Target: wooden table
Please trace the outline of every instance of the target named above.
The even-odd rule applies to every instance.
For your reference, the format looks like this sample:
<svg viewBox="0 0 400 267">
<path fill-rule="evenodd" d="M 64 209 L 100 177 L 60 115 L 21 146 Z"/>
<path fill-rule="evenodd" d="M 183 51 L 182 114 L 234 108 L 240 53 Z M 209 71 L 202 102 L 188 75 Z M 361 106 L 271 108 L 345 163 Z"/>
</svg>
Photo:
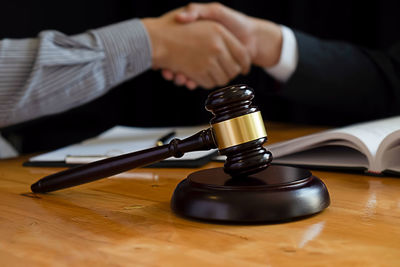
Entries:
<svg viewBox="0 0 400 267">
<path fill-rule="evenodd" d="M 140 169 L 81 186 L 43 195 L 33 195 L 28 187 L 39 178 L 60 170 L 56 168 L 21 167 L 21 163 L 27 158 L 21 157 L 16 159 L 0 161 L 0 266 L 83 266 L 87 265 L 98 266 L 318 266 L 400 266 L 400 179 L 392 177 L 382 178 L 336 172 L 312 171 L 325 182 L 331 195 L 331 206 L 320 214 L 303 220 L 271 225 L 224 225 L 203 223 L 180 218 L 171 212 L 169 202 L 174 189 L 178 182 L 195 169 Z M 315 127 L 294 126 L 273 123 L 267 125 L 271 143 L 321 130 Z M 221 163 L 210 163 L 203 168 L 221 166 Z"/>
</svg>

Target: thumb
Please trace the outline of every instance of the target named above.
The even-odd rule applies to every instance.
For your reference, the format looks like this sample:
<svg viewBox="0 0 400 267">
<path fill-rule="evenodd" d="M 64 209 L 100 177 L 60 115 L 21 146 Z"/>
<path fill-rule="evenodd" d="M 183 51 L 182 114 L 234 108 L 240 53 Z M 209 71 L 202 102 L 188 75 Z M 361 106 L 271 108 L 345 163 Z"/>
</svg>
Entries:
<svg viewBox="0 0 400 267">
<path fill-rule="evenodd" d="M 221 4 L 217 3 L 200 4 L 198 3 L 191 3 L 185 7 L 179 12 L 175 16 L 175 20 L 180 23 L 188 23 L 193 22 L 200 19 L 211 20 L 218 22 L 222 24 L 226 27 L 232 31 L 238 24 L 243 16 L 243 14 L 237 12 Z"/>
<path fill-rule="evenodd" d="M 177 22 L 183 23 L 187 23 L 195 21 L 203 18 L 212 19 L 209 13 L 212 13 L 210 12 L 212 8 L 210 4 L 204 4 L 192 3 L 184 7 L 183 11 L 182 11 L 178 13 L 177 14 L 175 18 Z"/>
<path fill-rule="evenodd" d="M 180 23 L 188 23 L 193 22 L 199 19 L 199 13 L 191 11 L 190 11 L 185 10 L 179 13 L 175 16 L 175 20 Z"/>
</svg>

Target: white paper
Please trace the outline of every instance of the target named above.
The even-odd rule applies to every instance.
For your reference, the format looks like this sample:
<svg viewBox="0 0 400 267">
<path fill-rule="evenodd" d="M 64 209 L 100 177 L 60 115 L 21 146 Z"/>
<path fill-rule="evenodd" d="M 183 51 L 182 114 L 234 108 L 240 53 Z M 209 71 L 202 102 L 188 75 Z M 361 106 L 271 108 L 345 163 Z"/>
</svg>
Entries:
<svg viewBox="0 0 400 267">
<path fill-rule="evenodd" d="M 275 163 L 315 166 L 356 167 L 362 167 L 366 168 L 371 172 L 379 173 L 385 170 L 399 170 L 400 166 L 396 166 L 400 161 L 396 159 L 400 157 L 398 148 L 400 145 L 400 116 L 390 118 L 361 123 L 305 136 L 290 140 L 269 145 L 266 147 L 273 153 Z"/>
<path fill-rule="evenodd" d="M 89 139 L 80 143 L 72 145 L 50 152 L 33 157 L 28 161 L 33 162 L 64 162 L 67 157 L 76 157 L 77 159 L 81 158 L 82 162 L 68 162 L 71 163 L 87 163 L 96 159 L 99 160 L 105 158 L 150 148 L 155 146 L 158 139 L 169 132 L 174 131 L 176 132 L 176 138 L 183 139 L 196 133 L 203 129 L 207 129 L 208 126 L 200 127 L 154 128 L 126 127 L 125 126 L 115 126 L 95 138 Z M 175 158 L 173 157 L 166 160 L 194 160 L 213 153 L 215 150 L 209 151 L 201 151 L 189 152 L 180 158 Z"/>
</svg>

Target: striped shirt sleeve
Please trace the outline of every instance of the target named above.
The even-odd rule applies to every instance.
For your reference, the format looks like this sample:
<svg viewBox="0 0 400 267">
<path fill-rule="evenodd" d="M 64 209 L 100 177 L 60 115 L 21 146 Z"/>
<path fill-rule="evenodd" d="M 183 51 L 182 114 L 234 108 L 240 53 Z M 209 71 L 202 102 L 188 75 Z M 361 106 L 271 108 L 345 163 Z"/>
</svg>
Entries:
<svg viewBox="0 0 400 267">
<path fill-rule="evenodd" d="M 74 36 L 68 36 L 56 31 L 42 31 L 37 38 L 27 39 L 4 39 L 0 41 L 0 128 L 39 117 L 64 111 L 88 102 L 104 94 L 113 87 L 143 72 L 151 67 L 151 45 L 147 32 L 139 19 L 134 19 L 111 25 Z"/>
</svg>

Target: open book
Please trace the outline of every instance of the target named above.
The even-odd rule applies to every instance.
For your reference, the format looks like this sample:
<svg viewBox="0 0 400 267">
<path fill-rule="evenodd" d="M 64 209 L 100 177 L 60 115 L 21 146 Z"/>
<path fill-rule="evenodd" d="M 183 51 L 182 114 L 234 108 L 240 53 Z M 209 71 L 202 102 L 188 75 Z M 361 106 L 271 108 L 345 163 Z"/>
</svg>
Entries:
<svg viewBox="0 0 400 267">
<path fill-rule="evenodd" d="M 351 169 L 361 169 L 373 174 L 380 174 L 385 173 L 400 174 L 400 116 L 391 118 L 362 123 L 326 131 L 298 138 L 283 142 L 271 144 L 267 146 L 274 156 L 273 164 L 282 164 L 312 167 L 324 167 L 342 169 L 346 168 Z"/>
</svg>

